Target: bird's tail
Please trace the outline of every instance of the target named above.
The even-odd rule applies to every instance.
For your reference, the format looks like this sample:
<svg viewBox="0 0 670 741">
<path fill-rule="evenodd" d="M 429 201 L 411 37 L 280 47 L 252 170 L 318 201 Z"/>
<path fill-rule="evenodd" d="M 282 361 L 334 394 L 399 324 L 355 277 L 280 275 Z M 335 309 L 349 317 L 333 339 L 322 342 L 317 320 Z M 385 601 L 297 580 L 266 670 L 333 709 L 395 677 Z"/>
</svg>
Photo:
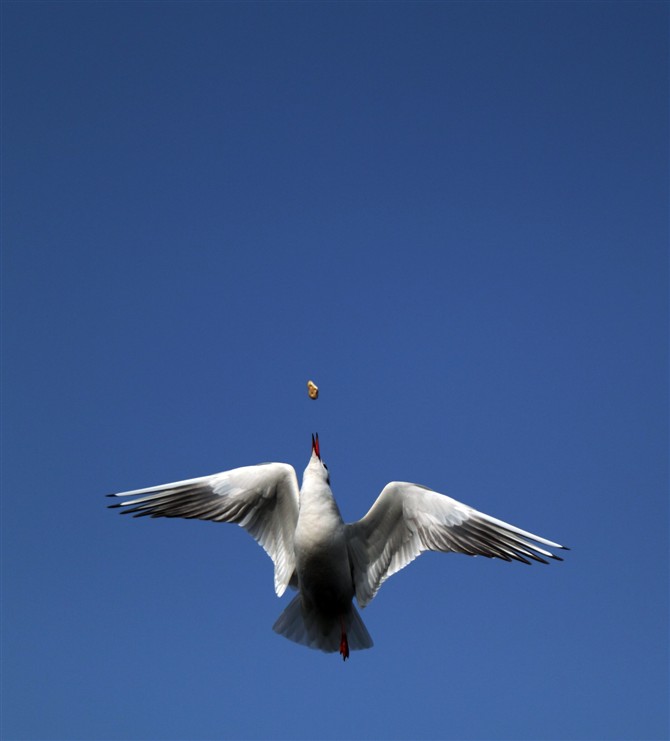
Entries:
<svg viewBox="0 0 670 741">
<path fill-rule="evenodd" d="M 372 647 L 373 642 L 362 620 L 355 607 L 351 604 L 349 612 L 341 618 L 322 615 L 313 605 L 304 605 L 299 592 L 279 617 L 273 626 L 274 631 L 290 640 L 303 645 L 326 652 L 342 651 L 343 631 L 348 641 L 348 648 L 352 650 L 360 650 Z"/>
</svg>

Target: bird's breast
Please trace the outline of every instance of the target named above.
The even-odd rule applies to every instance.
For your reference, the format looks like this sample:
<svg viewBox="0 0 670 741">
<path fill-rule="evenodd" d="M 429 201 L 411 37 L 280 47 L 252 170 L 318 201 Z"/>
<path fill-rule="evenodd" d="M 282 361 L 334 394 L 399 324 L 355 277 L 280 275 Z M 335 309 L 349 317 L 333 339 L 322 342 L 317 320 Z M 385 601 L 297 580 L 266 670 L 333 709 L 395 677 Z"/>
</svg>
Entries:
<svg viewBox="0 0 670 741">
<path fill-rule="evenodd" d="M 296 565 L 300 588 L 304 598 L 317 604 L 325 611 L 341 610 L 351 601 L 354 591 L 345 534 L 345 528 L 340 518 L 334 519 L 329 522 L 327 518 L 310 517 L 301 513 L 295 533 L 295 545 Z"/>
</svg>

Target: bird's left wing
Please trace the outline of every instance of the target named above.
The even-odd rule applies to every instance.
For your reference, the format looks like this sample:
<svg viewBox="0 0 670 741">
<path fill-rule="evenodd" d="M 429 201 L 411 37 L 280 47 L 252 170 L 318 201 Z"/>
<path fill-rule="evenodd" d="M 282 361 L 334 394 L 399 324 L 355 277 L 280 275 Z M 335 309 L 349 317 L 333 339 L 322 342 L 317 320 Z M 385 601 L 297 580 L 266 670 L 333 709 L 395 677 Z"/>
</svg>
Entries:
<svg viewBox="0 0 670 741">
<path fill-rule="evenodd" d="M 193 518 L 238 524 L 251 534 L 273 560 L 275 568 L 275 591 L 280 597 L 290 582 L 295 569 L 294 534 L 298 516 L 299 487 L 293 466 L 281 463 L 268 463 L 238 468 L 209 476 L 109 495 L 113 497 L 129 497 L 128 500 L 109 506 L 120 508 L 122 513 L 131 513 L 136 516 Z"/>
<path fill-rule="evenodd" d="M 547 563 L 546 558 L 563 560 L 535 543 L 561 549 L 561 545 L 484 514 L 451 498 L 421 486 L 405 482 L 391 482 L 383 490 L 365 517 L 358 521 L 347 525 L 348 548 L 353 565 L 357 601 L 363 607 L 371 601 L 382 584 L 387 578 L 403 568 L 424 551 L 456 552 L 502 559 L 508 561 L 515 560 L 530 564 L 531 560 Z"/>
</svg>

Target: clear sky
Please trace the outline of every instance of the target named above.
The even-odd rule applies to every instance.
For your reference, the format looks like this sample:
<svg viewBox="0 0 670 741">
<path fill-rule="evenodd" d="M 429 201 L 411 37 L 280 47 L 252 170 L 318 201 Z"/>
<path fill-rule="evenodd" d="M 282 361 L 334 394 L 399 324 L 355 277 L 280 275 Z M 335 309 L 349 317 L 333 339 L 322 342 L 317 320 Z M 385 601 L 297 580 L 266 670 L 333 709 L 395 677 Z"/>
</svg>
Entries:
<svg viewBox="0 0 670 741">
<path fill-rule="evenodd" d="M 668 734 L 668 4 L 663 2 L 447 3 L 2 2 L 2 293 L 3 307 L 2 578 L 2 740 L 334 739 L 666 739 Z M 362 615 L 376 645 L 347 662 L 288 642 L 270 629 L 289 599 L 274 596 L 271 561 L 246 533 L 230 524 L 118 517 L 103 495 L 271 460 L 290 462 L 302 474 L 316 430 L 345 520 L 361 518 L 388 480 L 424 483 L 499 518 L 572 547 L 564 562 L 532 567 L 458 555 L 426 555 L 387 582 Z M 308 377 L 321 387 L 318 403 L 307 398 Z"/>
</svg>

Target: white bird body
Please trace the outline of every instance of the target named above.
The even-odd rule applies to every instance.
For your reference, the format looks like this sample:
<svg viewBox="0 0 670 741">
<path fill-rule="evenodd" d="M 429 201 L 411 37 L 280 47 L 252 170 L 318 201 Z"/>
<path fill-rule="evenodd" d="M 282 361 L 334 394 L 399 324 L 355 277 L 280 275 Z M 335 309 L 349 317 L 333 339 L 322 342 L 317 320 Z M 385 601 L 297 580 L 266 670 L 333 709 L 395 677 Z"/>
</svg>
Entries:
<svg viewBox="0 0 670 741">
<path fill-rule="evenodd" d="M 563 550 L 564 546 L 500 521 L 425 487 L 404 482 L 392 482 L 385 487 L 365 517 L 355 523 L 345 524 L 332 494 L 327 467 L 321 462 L 318 436 L 312 440 L 312 453 L 299 491 L 295 470 L 287 464 L 271 463 L 239 468 L 205 477 L 111 495 L 132 498 L 114 506 L 137 516 L 196 518 L 235 523 L 245 528 L 267 552 L 275 564 L 275 590 L 280 597 L 289 585 L 299 591 L 272 627 L 276 632 L 296 642 L 327 652 L 339 651 L 345 660 L 353 650 L 372 647 L 372 640 L 352 602 L 354 595 L 362 608 L 371 601 L 383 582 L 426 550 L 456 552 L 525 562 L 562 559 L 535 543 Z"/>
<path fill-rule="evenodd" d="M 338 630 L 340 651 L 346 660 L 349 653 L 348 633 L 356 617 L 366 634 L 352 641 L 354 649 L 370 647 L 372 642 L 352 605 L 355 589 L 347 543 L 347 531 L 327 480 L 323 476 L 324 467 L 315 451 L 303 476 L 298 518 L 294 538 L 294 547 L 301 614 L 296 613 L 294 629 L 300 629 L 303 622 L 306 629 L 300 642 L 315 648 L 331 651 L 337 644 Z M 284 626 L 280 619 L 274 628 L 291 638 L 294 632 L 289 625 Z"/>
<path fill-rule="evenodd" d="M 333 498 L 326 487 L 319 487 L 312 492 L 309 487 L 302 487 L 299 512 L 295 531 L 294 542 L 296 569 L 300 592 L 316 601 L 329 599 L 352 599 L 354 590 L 348 555 L 345 526 Z"/>
</svg>

